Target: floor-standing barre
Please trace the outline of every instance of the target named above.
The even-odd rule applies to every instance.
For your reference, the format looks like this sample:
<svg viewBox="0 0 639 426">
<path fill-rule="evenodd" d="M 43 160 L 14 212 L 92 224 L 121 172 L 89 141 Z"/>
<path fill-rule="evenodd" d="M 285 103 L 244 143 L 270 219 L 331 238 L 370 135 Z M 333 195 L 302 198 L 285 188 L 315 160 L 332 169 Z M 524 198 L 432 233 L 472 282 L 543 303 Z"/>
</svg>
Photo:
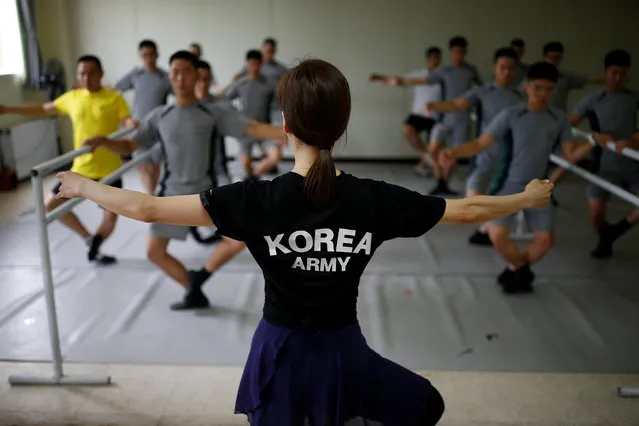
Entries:
<svg viewBox="0 0 639 426">
<path fill-rule="evenodd" d="M 634 150 L 626 147 L 621 151 L 621 155 L 631 158 L 639 162 L 639 151 Z M 585 140 L 589 140 L 592 144 L 594 142 L 590 133 L 580 130 L 576 128 L 572 128 L 573 135 L 577 136 Z M 613 141 L 609 141 L 606 145 L 607 149 L 614 152 L 617 152 L 617 148 L 615 143 Z"/>
<path fill-rule="evenodd" d="M 551 155 L 551 161 L 555 164 L 572 172 L 582 177 L 589 182 L 599 186 L 613 194 L 638 207 L 639 207 L 639 197 L 579 167 L 574 165 L 563 159 L 555 155 Z M 617 390 L 619 396 L 624 397 L 639 397 L 639 387 L 620 387 Z"/>
<path fill-rule="evenodd" d="M 32 169 L 31 175 L 40 248 L 41 264 L 47 311 L 49 334 L 52 353 L 53 376 L 9 376 L 10 385 L 108 385 L 112 382 L 110 376 L 65 376 L 62 367 L 62 355 L 61 351 L 51 264 L 51 255 L 49 247 L 48 225 L 71 210 L 84 200 L 79 198 L 68 201 L 51 212 L 46 213 L 42 194 L 43 176 L 70 162 L 75 158 L 90 152 L 90 147 L 83 147 L 40 164 Z M 111 183 L 117 180 L 126 172 L 141 162 L 152 156 L 159 147 L 158 145 L 136 157 L 108 176 L 100 181 L 104 183 Z M 134 128 L 124 128 L 110 135 L 110 139 L 120 139 L 133 132 Z"/>
</svg>

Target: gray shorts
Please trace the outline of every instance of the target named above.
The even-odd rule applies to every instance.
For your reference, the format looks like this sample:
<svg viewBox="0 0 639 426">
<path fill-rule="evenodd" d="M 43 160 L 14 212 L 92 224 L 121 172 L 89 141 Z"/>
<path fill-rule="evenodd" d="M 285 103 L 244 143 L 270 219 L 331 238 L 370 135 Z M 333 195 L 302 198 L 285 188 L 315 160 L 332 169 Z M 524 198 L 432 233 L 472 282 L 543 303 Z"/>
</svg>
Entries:
<svg viewBox="0 0 639 426">
<path fill-rule="evenodd" d="M 433 127 L 431 134 L 431 141 L 444 146 L 448 146 L 457 147 L 467 142 L 468 140 L 468 121 L 454 125 L 450 124 L 438 123 Z"/>
<path fill-rule="evenodd" d="M 531 232 L 553 232 L 553 219 L 554 213 L 552 205 L 549 205 L 540 209 L 527 209 L 523 210 L 526 223 Z M 525 189 L 526 185 L 506 183 L 495 195 L 499 196 L 515 194 L 521 192 Z M 517 214 L 513 214 L 490 222 L 489 225 L 503 226 L 511 228 L 514 227 Z"/>
<path fill-rule="evenodd" d="M 156 222 L 150 225 L 150 232 L 151 236 L 164 239 L 185 241 L 189 233 L 190 227 L 188 226 L 169 224 Z M 202 189 L 194 187 L 192 188 L 181 188 L 179 191 L 168 187 L 163 189 L 161 196 L 171 196 L 195 194 L 200 193 Z"/>
<path fill-rule="evenodd" d="M 239 154 L 247 157 L 251 157 L 252 150 L 254 145 L 257 144 L 260 150 L 264 153 L 271 147 L 276 145 L 275 141 L 269 140 L 247 139 L 238 140 L 239 148 Z"/>
<path fill-rule="evenodd" d="M 618 168 L 614 168 L 610 166 L 602 166 L 596 174 L 599 177 L 613 184 L 621 187 L 635 194 L 639 194 L 639 168 L 626 168 L 622 167 Z M 610 193 L 606 190 L 594 184 L 590 183 L 587 187 L 587 194 L 588 198 L 599 200 L 606 200 L 610 197 Z"/>
<path fill-rule="evenodd" d="M 488 167 L 476 166 L 470 173 L 467 178 L 466 183 L 466 191 L 473 191 L 482 194 L 486 194 L 489 190 L 491 185 L 493 173 L 494 169 Z"/>
</svg>

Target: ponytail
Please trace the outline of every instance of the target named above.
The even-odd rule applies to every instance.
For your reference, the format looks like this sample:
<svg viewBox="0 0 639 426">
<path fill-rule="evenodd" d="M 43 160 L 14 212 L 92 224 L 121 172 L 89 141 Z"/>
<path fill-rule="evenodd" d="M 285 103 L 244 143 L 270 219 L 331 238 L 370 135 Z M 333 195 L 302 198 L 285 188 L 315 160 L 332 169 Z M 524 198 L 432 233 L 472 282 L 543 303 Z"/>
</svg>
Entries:
<svg viewBox="0 0 639 426">
<path fill-rule="evenodd" d="M 321 148 L 319 155 L 311 167 L 304 181 L 304 192 L 307 199 L 313 203 L 316 207 L 321 208 L 326 207 L 330 202 L 334 196 L 336 185 L 336 170 L 334 161 L 332 157 L 331 150 L 327 148 Z"/>
</svg>

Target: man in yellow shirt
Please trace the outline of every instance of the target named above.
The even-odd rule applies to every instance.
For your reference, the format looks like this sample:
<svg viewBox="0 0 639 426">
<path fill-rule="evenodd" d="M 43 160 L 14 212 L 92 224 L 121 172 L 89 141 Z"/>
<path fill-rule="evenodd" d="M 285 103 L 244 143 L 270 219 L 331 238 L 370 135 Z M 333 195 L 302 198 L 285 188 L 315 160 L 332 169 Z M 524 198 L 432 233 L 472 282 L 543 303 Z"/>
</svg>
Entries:
<svg viewBox="0 0 639 426">
<path fill-rule="evenodd" d="M 27 116 L 49 116 L 68 115 L 73 123 L 74 149 L 81 148 L 85 139 L 102 135 L 106 136 L 118 130 L 121 124 L 132 122 L 127 104 L 123 97 L 115 91 L 104 88 L 101 82 L 103 75 L 101 61 L 95 56 L 87 55 L 79 58 L 77 62 L 77 87 L 54 100 L 43 104 L 10 107 L 0 105 L 0 114 L 19 114 Z M 117 214 L 104 210 L 102 222 L 94 234 L 90 234 L 74 213 L 70 212 L 59 219 L 62 223 L 84 239 L 89 247 L 88 256 L 89 261 L 101 265 L 113 264 L 117 260 L 113 257 L 104 255 L 99 252 L 100 246 L 113 231 L 117 220 Z M 121 157 L 104 148 L 99 148 L 91 153 L 77 157 L 73 162 L 72 171 L 95 180 L 100 180 L 118 169 L 122 164 Z M 59 183 L 45 199 L 45 208 L 48 213 L 67 201 L 54 198 L 59 190 Z M 118 180 L 111 185 L 122 188 L 122 180 Z"/>
</svg>

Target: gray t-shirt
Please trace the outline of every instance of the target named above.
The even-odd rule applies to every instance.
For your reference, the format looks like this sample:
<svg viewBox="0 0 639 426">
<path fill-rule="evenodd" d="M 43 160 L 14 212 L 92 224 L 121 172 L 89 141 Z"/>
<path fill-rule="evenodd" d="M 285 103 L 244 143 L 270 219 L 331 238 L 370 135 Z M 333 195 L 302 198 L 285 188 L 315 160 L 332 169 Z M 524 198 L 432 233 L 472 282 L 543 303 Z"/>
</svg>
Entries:
<svg viewBox="0 0 639 426">
<path fill-rule="evenodd" d="M 269 122 L 272 111 L 278 108 L 275 91 L 275 85 L 268 79 L 264 76 L 260 76 L 253 80 L 248 77 L 243 77 L 230 85 L 227 89 L 226 94 L 229 99 L 233 100 L 238 99 L 240 103 L 240 107 L 244 115 L 250 119 L 262 122 Z"/>
<path fill-rule="evenodd" d="M 451 101 L 461 96 L 472 87 L 473 83 L 481 85 L 482 81 L 477 69 L 471 64 L 465 63 L 460 67 L 454 67 L 450 65 L 438 68 L 429 75 L 427 79 L 429 84 L 440 84 L 442 97 L 443 101 Z M 444 114 L 443 121 L 446 124 L 455 125 L 464 123 L 468 120 L 469 114 L 468 110 L 456 113 Z"/>
<path fill-rule="evenodd" d="M 535 178 L 545 178 L 548 170 L 549 157 L 557 145 L 573 139 L 571 128 L 566 113 L 554 107 L 538 112 L 530 110 L 524 102 L 510 107 L 498 114 L 483 132 L 491 136 L 498 141 L 503 141 L 500 161 L 495 172 L 495 177 L 499 187 L 505 184 L 518 185 L 525 185 Z"/>
<path fill-rule="evenodd" d="M 500 112 L 508 107 L 519 103 L 523 100 L 521 94 L 516 90 L 499 86 L 491 82 L 474 88 L 463 94 L 461 98 L 465 99 L 469 104 L 475 108 L 478 117 L 479 127 L 480 131 L 485 128 L 494 118 Z"/>
<path fill-rule="evenodd" d="M 573 109 L 572 114 L 582 118 L 587 118 L 593 131 L 611 135 L 616 141 L 629 139 L 638 129 L 637 115 L 639 108 L 639 93 L 626 90 L 615 92 L 610 92 L 600 89 L 581 98 Z M 601 166 L 608 168 L 622 168 L 626 170 L 639 170 L 639 162 L 630 158 L 619 155 L 605 148 L 602 153 Z"/>
<path fill-rule="evenodd" d="M 125 92 L 129 90 L 134 90 L 133 113 L 133 118 L 140 120 L 147 116 L 154 108 L 166 104 L 167 98 L 172 92 L 172 90 L 167 72 L 159 68 L 156 72 L 150 72 L 145 69 L 140 67 L 136 67 L 120 79 L 115 85 L 115 89 L 121 92 Z"/>
<path fill-rule="evenodd" d="M 474 107 L 478 117 L 477 134 L 481 134 L 482 130 L 485 129 L 500 112 L 509 107 L 522 102 L 522 96 L 516 89 L 503 87 L 499 86 L 494 83 L 487 83 L 481 86 L 476 87 L 465 93 L 461 97 Z M 485 167 L 497 161 L 501 151 L 502 141 L 497 141 L 487 149 L 477 155 L 477 161 Z"/>
<path fill-rule="evenodd" d="M 250 121 L 240 113 L 231 108 L 223 108 L 215 104 L 198 102 L 188 106 L 172 105 L 159 107 L 152 111 L 143 121 L 133 137 L 134 141 L 144 147 L 150 147 L 157 142 L 161 143 L 165 164 L 161 187 L 165 195 L 191 194 L 208 189 L 215 184 L 215 177 L 218 171 L 214 170 L 215 156 L 219 151 L 216 146 L 220 135 L 238 138 L 244 135 Z"/>
</svg>

